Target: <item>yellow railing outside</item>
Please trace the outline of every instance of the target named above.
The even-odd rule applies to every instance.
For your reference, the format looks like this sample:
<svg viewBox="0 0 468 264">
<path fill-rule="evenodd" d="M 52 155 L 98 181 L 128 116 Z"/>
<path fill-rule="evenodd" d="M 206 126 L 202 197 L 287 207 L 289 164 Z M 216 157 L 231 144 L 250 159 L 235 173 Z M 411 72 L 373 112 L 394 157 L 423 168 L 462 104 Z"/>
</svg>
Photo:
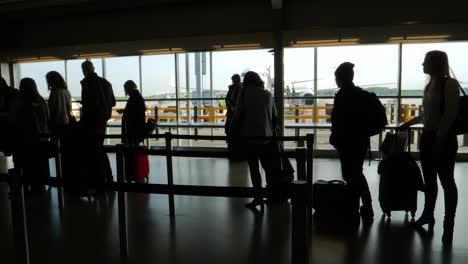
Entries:
<svg viewBox="0 0 468 264">
<path fill-rule="evenodd" d="M 202 107 L 190 107 L 190 111 L 200 111 L 204 114 L 197 115 L 191 114 L 190 119 L 199 121 L 212 122 L 224 121 L 226 118 L 226 106 L 204 106 Z M 314 120 L 314 106 L 284 106 L 285 111 L 294 111 L 294 114 L 285 114 L 283 119 L 301 121 Z M 177 118 L 176 111 L 176 107 L 170 106 L 172 107 L 158 107 L 158 114 L 157 116 L 158 120 L 174 120 Z M 422 107 L 411 105 L 404 105 L 404 109 L 402 116 L 405 122 L 419 115 L 418 111 L 422 111 Z M 332 104 L 327 106 L 317 106 L 317 122 L 319 123 L 323 120 L 328 120 L 332 117 L 328 114 L 333 108 Z M 156 118 L 154 114 L 154 107 L 147 107 L 146 110 L 151 112 L 146 118 Z M 78 118 L 80 109 L 75 108 L 71 110 Z M 189 119 L 186 113 L 179 116 L 183 121 Z M 113 115 L 112 118 L 118 120 L 122 118 L 122 115 Z M 125 109 L 121 107 L 116 107 L 112 110 L 116 112 Z M 393 113 L 389 120 L 390 123 L 394 123 Z M 181 107 L 180 110 L 187 111 L 188 107 Z M 391 105 L 386 105 L 386 107 L 394 107 Z M 395 113 L 396 115 L 396 108 Z"/>
</svg>

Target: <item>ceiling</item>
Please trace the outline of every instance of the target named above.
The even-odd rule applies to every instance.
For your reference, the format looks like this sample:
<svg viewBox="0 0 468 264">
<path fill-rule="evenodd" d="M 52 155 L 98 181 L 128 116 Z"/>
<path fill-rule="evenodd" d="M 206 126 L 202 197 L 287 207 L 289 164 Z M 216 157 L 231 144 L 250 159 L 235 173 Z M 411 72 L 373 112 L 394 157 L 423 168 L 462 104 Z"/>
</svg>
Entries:
<svg viewBox="0 0 468 264">
<path fill-rule="evenodd" d="M 385 42 L 388 37 L 415 35 L 450 35 L 451 39 L 468 39 L 468 18 L 463 1 L 455 1 L 450 4 L 433 6 L 393 1 L 387 5 L 383 3 L 376 5 L 367 1 L 358 0 L 346 5 L 337 0 L 320 1 L 284 0 L 283 9 L 279 11 L 272 9 L 272 4 L 267 0 L 114 0 L 21 0 L 6 3 L 0 0 L 0 15 L 2 19 L 2 31 L 7 41 L 0 42 L 0 55 L 3 59 L 20 56 L 70 56 L 75 53 L 112 51 L 123 54 L 131 54 L 141 49 L 172 48 L 176 47 L 188 50 L 206 50 L 214 45 L 227 44 L 260 43 L 267 48 L 273 45 L 273 33 L 277 24 L 284 33 L 284 44 L 299 40 L 348 38 L 358 38 L 363 42 Z"/>
</svg>

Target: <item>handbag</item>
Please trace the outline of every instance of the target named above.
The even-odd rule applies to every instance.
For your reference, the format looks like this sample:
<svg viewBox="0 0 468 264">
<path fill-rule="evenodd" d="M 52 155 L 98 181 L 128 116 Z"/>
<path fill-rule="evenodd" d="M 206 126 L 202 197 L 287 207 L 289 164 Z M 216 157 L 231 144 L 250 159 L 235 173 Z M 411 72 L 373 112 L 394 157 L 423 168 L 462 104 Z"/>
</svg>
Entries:
<svg viewBox="0 0 468 264">
<path fill-rule="evenodd" d="M 462 92 L 463 94 L 464 95 L 459 98 L 459 103 L 457 116 L 452 128 L 454 132 L 456 135 L 467 134 L 468 132 L 468 97 L 465 92 L 460 85 L 459 88 Z"/>
<path fill-rule="evenodd" d="M 458 89 L 462 92 L 463 96 L 460 96 L 459 99 L 457 114 L 453 124 L 452 125 L 451 131 L 456 135 L 468 134 L 468 97 L 462 87 L 458 84 Z M 444 89 L 441 89 L 442 93 L 442 97 L 441 112 L 444 112 L 445 108 L 445 96 Z M 448 78 L 445 78 L 444 81 L 443 87 L 445 87 L 446 82 Z"/>
</svg>

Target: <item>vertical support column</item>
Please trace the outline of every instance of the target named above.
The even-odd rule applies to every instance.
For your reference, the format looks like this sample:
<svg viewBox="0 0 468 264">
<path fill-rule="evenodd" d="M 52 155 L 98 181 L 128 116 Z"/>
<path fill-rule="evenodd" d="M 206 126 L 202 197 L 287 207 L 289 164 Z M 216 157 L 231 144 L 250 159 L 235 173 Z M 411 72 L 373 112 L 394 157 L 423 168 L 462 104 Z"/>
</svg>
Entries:
<svg viewBox="0 0 468 264">
<path fill-rule="evenodd" d="M 175 83 L 176 107 L 176 122 L 177 126 L 176 131 L 177 134 L 180 134 L 180 130 L 179 126 L 180 122 L 180 98 L 179 79 L 179 67 L 178 54 L 174 54 L 175 76 Z M 177 146 L 181 145 L 180 144 L 180 140 L 178 138 L 177 140 Z"/>
<path fill-rule="evenodd" d="M 61 134 L 58 134 L 56 143 L 55 147 L 57 148 L 56 151 L 55 159 L 56 177 L 59 179 L 63 179 L 62 165 L 62 161 L 61 156 L 62 156 L 61 145 Z M 62 209 L 64 208 L 64 202 L 63 187 L 58 187 L 57 190 L 57 194 L 58 198 L 59 208 Z"/>
<path fill-rule="evenodd" d="M 297 173 L 297 176 L 298 180 L 305 181 L 306 181 L 307 176 L 306 175 L 306 150 L 303 148 L 297 148 L 295 152 L 296 152 Z"/>
<path fill-rule="evenodd" d="M 194 123 L 198 123 L 198 108 L 196 104 L 194 107 Z M 196 126 L 194 130 L 195 132 L 195 136 L 198 136 L 198 129 Z"/>
<path fill-rule="evenodd" d="M 126 206 L 125 193 L 120 191 L 118 193 L 118 209 L 119 231 L 120 253 L 121 258 L 126 259 L 128 256 L 128 242 L 127 238 L 128 236 L 127 227 L 126 210 Z M 117 167 L 117 181 L 119 185 L 125 182 L 125 160 L 124 145 L 120 143 L 117 147 L 116 157 Z"/>
<path fill-rule="evenodd" d="M 9 76 L 10 80 L 10 85 L 11 87 L 15 87 L 17 84 L 15 82 L 14 68 L 14 64 L 10 62 L 11 63 L 8 63 Z"/>
<path fill-rule="evenodd" d="M 401 106 L 402 86 L 402 43 L 398 44 L 398 88 L 397 107 L 397 111 L 396 116 L 397 114 L 396 123 L 398 125 L 399 125 L 401 116 Z"/>
<path fill-rule="evenodd" d="M 314 155 L 313 150 L 314 142 L 314 135 L 312 134 L 307 134 L 306 137 L 306 172 L 307 176 L 306 176 L 308 195 L 307 200 L 308 204 L 307 204 L 309 227 L 311 227 L 313 218 L 312 215 L 313 209 L 312 211 L 313 200 L 312 202 L 313 178 L 313 161 Z"/>
<path fill-rule="evenodd" d="M 283 10 L 281 7 L 277 9 L 273 9 L 274 39 L 274 98 L 277 111 L 277 125 L 279 129 L 278 136 L 284 136 L 284 90 L 283 86 L 284 78 L 284 71 L 283 56 L 284 58 L 283 39 L 282 25 L 283 23 Z"/>
<path fill-rule="evenodd" d="M 13 228 L 14 238 L 14 242 L 16 254 L 16 263 L 21 264 L 30 264 L 30 259 L 29 244 L 27 226 L 27 219 L 24 198 L 24 189 L 22 183 L 22 175 L 18 169 L 9 169 L 10 182 L 11 212 Z"/>
<path fill-rule="evenodd" d="M 165 133 L 166 147 L 166 156 L 167 176 L 168 184 L 169 186 L 173 186 L 173 170 L 172 149 L 172 142 L 171 144 L 172 139 L 172 135 L 169 131 Z M 174 196 L 172 193 L 168 195 L 169 199 L 169 208 L 170 216 L 171 218 L 176 217 L 175 216 Z"/>
<path fill-rule="evenodd" d="M 292 264 L 309 264 L 309 234 L 307 224 L 307 212 L 306 207 L 307 187 L 307 183 L 304 181 L 295 181 L 292 186 L 292 244 Z"/>
<path fill-rule="evenodd" d="M 317 97 L 318 93 L 318 48 L 314 46 L 314 91 L 313 110 L 313 122 L 315 126 L 317 125 L 318 121 L 318 105 L 317 107 L 318 101 Z M 314 138 L 313 142 L 314 146 L 315 147 L 317 140 L 317 128 L 315 127 L 313 131 Z"/>
<path fill-rule="evenodd" d="M 213 75 L 212 62 L 213 64 L 212 55 L 213 54 L 210 50 L 209 55 L 209 61 L 210 85 L 210 98 L 215 98 L 214 94 L 213 93 Z M 210 122 L 212 122 L 216 123 L 217 119 L 216 118 L 216 112 L 214 109 L 214 107 L 213 100 L 210 100 L 210 107 L 211 105 L 210 111 L 211 109 L 210 118 Z M 211 131 L 211 136 L 215 135 L 214 134 L 214 129 L 212 126 Z"/>
<path fill-rule="evenodd" d="M 154 115 L 156 123 L 156 127 L 155 130 L 156 134 L 159 134 L 159 119 L 158 106 L 155 106 L 154 109 Z"/>
<path fill-rule="evenodd" d="M 143 85 L 142 76 L 143 78 L 142 73 L 142 56 L 140 56 L 142 55 L 138 56 L 139 60 L 139 82 L 140 92 L 143 96 Z"/>
</svg>

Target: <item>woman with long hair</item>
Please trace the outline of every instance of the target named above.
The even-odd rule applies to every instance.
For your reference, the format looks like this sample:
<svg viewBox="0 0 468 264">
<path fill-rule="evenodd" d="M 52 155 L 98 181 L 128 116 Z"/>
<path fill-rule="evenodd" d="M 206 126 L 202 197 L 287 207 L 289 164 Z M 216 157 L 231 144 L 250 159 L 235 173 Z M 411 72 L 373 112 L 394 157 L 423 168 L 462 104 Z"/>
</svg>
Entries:
<svg viewBox="0 0 468 264">
<path fill-rule="evenodd" d="M 70 123 L 72 117 L 71 112 L 72 107 L 71 100 L 71 95 L 69 91 L 66 83 L 64 79 L 61 74 L 55 71 L 51 71 L 46 74 L 46 79 L 48 88 L 50 93 L 48 101 L 48 105 L 50 113 L 50 127 L 53 132 L 57 132 L 61 130 L 64 126 Z"/>
<path fill-rule="evenodd" d="M 458 149 L 457 135 L 452 131 L 453 124 L 456 118 L 458 107 L 460 85 L 457 80 L 450 76 L 448 58 L 447 54 L 442 51 L 435 50 L 427 53 L 422 65 L 424 73 L 429 75 L 429 81 L 424 90 L 423 104 L 424 110 L 424 114 L 402 125 L 399 129 L 404 129 L 414 124 L 422 122 L 424 127 L 420 142 L 420 155 L 423 174 L 425 182 L 425 203 L 423 212 L 419 219 L 412 224 L 416 227 L 420 227 L 427 224 L 432 229 L 435 223 L 434 212 L 438 190 L 437 177 L 438 175 L 444 191 L 445 209 L 445 213 L 443 225 L 444 230 L 442 238 L 443 244 L 447 246 L 452 245 L 455 216 L 458 198 L 458 193 L 456 184 L 454 178 L 454 170 L 456 154 Z"/>
<path fill-rule="evenodd" d="M 271 93 L 265 89 L 263 81 L 256 72 L 250 71 L 244 75 L 242 88 L 238 100 L 237 108 L 233 118 L 240 121 L 239 133 L 241 137 L 271 137 L 275 128 L 276 118 L 276 110 Z M 254 188 L 260 189 L 262 186 L 262 180 L 259 167 L 259 160 L 264 170 L 267 183 L 274 171 L 274 155 L 275 151 L 270 141 L 247 140 L 248 157 L 248 162 L 252 184 Z M 259 205 L 263 207 L 263 199 L 260 197 L 256 197 L 249 203 L 245 206 L 249 208 L 254 208 Z"/>
<path fill-rule="evenodd" d="M 30 78 L 24 78 L 20 81 L 19 92 L 19 96 L 15 99 L 10 108 L 9 119 L 10 136 L 12 141 L 13 159 L 16 166 L 22 169 L 22 173 L 31 187 L 31 191 L 40 191 L 44 190 L 44 186 L 40 183 L 40 179 L 50 176 L 47 153 L 42 143 L 48 140 L 49 126 L 48 128 L 49 116 L 47 104 L 38 91 L 35 81 Z"/>
</svg>

